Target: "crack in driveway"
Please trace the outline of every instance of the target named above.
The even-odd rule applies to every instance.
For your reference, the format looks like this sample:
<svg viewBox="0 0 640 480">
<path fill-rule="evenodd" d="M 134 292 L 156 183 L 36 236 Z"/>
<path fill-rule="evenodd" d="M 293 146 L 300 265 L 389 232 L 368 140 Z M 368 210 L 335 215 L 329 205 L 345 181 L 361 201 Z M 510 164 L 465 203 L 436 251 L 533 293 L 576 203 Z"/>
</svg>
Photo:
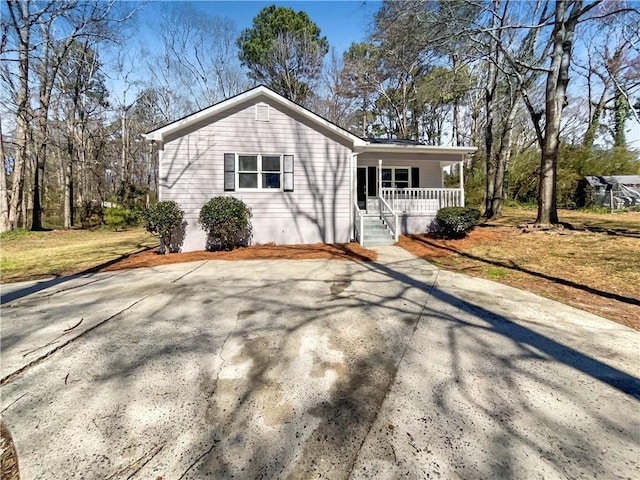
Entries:
<svg viewBox="0 0 640 480">
<path fill-rule="evenodd" d="M 0 386 L 5 384 L 21 374 L 28 369 L 38 364 L 71 343 L 83 337 L 94 330 L 119 316 L 150 297 L 155 295 L 163 290 L 163 287 L 159 287 L 113 314 L 89 327 L 62 343 L 14 371 L 4 376 L 0 381 Z M 23 351 L 23 358 L 35 352 L 56 344 L 62 337 L 71 333 L 83 322 L 83 318 L 71 328 L 65 328 L 61 334 L 43 345 L 36 347 L 32 347 L 28 350 Z M 48 299 L 55 295 L 89 285 L 102 280 L 112 278 L 118 274 L 115 274 L 85 283 L 39 296 L 39 298 Z M 194 272 L 208 262 L 204 261 L 171 281 L 170 284 L 174 284 L 178 282 Z M 20 305 L 17 303 L 8 306 Z"/>
</svg>

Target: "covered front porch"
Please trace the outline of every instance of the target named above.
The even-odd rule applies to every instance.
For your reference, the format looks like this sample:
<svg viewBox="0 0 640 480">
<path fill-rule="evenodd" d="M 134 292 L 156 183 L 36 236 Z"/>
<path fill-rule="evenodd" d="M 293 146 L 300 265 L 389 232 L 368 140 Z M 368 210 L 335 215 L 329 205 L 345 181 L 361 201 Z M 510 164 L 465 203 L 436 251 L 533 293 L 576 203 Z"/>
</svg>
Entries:
<svg viewBox="0 0 640 480">
<path fill-rule="evenodd" d="M 464 206 L 465 202 L 463 171 L 462 167 L 465 156 L 477 149 L 470 147 L 438 147 L 422 145 L 416 142 L 406 143 L 392 143 L 397 141 L 389 141 L 389 143 L 373 143 L 354 154 L 355 177 L 353 198 L 354 239 L 364 245 L 386 244 L 396 242 L 400 234 L 411 234 L 428 232 L 439 209 L 454 206 Z M 458 188 L 444 188 L 444 173 L 458 167 L 460 175 Z"/>
</svg>

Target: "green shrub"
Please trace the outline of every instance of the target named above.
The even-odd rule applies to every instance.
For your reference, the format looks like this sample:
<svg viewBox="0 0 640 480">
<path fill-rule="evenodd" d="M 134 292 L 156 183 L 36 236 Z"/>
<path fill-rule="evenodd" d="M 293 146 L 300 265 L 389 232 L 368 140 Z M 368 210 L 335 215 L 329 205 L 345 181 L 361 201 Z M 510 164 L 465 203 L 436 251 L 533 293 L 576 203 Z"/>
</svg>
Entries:
<svg viewBox="0 0 640 480">
<path fill-rule="evenodd" d="M 125 220 L 125 224 L 132 227 L 141 225 L 143 219 L 143 215 L 144 209 L 140 207 L 136 206 L 126 211 Z"/>
<path fill-rule="evenodd" d="M 140 224 L 140 220 L 141 210 L 138 208 L 131 209 L 116 207 L 111 207 L 104 210 L 104 220 L 107 226 L 116 230 L 120 228 L 136 226 Z"/>
<path fill-rule="evenodd" d="M 251 235 L 252 229 L 250 221 L 251 217 L 251 212 L 249 207 L 243 202 L 236 198 L 228 196 L 219 196 L 211 199 L 201 209 L 199 217 L 199 223 L 203 229 L 208 234 L 206 248 L 207 250 L 216 249 L 221 249 L 230 250 L 237 246 L 244 246 L 248 245 Z"/>
<path fill-rule="evenodd" d="M 462 238 L 478 224 L 480 217 L 480 210 L 470 207 L 446 207 L 439 210 L 436 216 L 435 221 L 438 227 L 438 231 L 444 238 Z"/>
<path fill-rule="evenodd" d="M 160 240 L 160 246 L 159 253 L 174 252 L 178 252 L 184 238 L 184 232 L 186 224 L 184 221 L 184 213 L 175 201 L 161 201 L 143 211 L 141 215 L 143 219 L 145 229 Z"/>
<path fill-rule="evenodd" d="M 107 226 L 117 231 L 119 228 L 123 228 L 126 223 L 127 209 L 122 208 L 118 207 L 111 207 L 104 210 L 104 220 Z"/>
</svg>

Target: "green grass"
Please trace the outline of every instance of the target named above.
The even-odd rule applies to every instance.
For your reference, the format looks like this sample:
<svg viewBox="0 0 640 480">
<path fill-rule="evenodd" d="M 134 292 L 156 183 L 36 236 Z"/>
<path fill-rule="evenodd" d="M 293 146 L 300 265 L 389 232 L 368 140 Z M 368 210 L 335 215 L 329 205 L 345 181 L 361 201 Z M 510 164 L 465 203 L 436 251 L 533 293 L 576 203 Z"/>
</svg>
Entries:
<svg viewBox="0 0 640 480">
<path fill-rule="evenodd" d="M 142 229 L 137 228 L 124 231 L 96 230 L 55 230 L 40 232 L 33 232 L 22 230 L 5 232 L 0 235 L 0 278 L 2 282 L 7 282 L 73 274 L 83 271 L 140 250 L 157 245 L 157 240 Z"/>
<path fill-rule="evenodd" d="M 494 280 L 498 280 L 503 278 L 507 276 L 507 272 L 506 270 L 502 268 L 489 266 L 487 269 L 487 274 L 488 278 Z"/>
<path fill-rule="evenodd" d="M 49 232 L 41 231 L 33 231 L 21 229 L 16 230 L 8 231 L 0 233 L 0 242 L 15 240 L 20 240 L 30 238 L 36 238 L 44 236 Z"/>
</svg>

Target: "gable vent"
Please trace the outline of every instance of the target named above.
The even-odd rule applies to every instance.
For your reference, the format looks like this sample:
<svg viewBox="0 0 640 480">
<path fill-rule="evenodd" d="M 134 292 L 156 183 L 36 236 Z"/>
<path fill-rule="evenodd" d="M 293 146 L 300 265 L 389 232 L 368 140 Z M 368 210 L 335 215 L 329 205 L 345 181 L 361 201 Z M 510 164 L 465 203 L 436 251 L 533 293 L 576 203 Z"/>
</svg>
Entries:
<svg viewBox="0 0 640 480">
<path fill-rule="evenodd" d="M 260 104 L 256 104 L 256 112 L 255 117 L 256 121 L 267 122 L 269 121 L 269 105 L 264 103 L 258 103 Z"/>
</svg>

